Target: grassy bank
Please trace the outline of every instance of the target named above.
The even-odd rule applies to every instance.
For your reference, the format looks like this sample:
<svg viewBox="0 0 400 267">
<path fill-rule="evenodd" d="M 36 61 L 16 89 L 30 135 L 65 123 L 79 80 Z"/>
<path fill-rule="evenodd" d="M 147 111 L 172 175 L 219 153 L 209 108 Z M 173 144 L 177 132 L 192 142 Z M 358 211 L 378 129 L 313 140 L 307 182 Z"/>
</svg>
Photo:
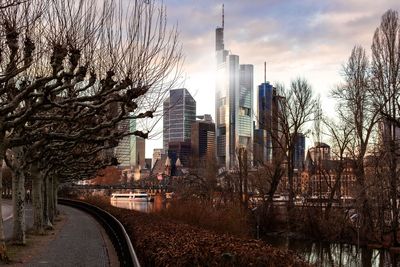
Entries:
<svg viewBox="0 0 400 267">
<path fill-rule="evenodd" d="M 125 226 L 128 233 L 131 237 L 135 250 L 143 266 L 261 266 L 308 266 L 292 252 L 279 250 L 268 245 L 261 241 L 224 234 L 165 218 L 159 214 L 147 214 L 129 210 L 117 208 L 110 205 L 109 199 L 103 198 L 88 198 L 86 201 L 102 208 L 114 215 Z"/>
</svg>

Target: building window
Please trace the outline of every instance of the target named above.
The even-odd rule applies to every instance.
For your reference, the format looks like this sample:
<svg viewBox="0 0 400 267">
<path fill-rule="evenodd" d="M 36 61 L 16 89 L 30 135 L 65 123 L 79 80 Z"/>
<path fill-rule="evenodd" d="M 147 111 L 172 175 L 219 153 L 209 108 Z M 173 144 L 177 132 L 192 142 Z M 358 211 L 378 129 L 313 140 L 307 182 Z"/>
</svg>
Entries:
<svg viewBox="0 0 400 267">
<path fill-rule="evenodd" d="M 251 115 L 251 111 L 250 108 L 242 107 L 240 107 L 239 111 L 239 115 L 244 116 L 249 116 Z"/>
</svg>

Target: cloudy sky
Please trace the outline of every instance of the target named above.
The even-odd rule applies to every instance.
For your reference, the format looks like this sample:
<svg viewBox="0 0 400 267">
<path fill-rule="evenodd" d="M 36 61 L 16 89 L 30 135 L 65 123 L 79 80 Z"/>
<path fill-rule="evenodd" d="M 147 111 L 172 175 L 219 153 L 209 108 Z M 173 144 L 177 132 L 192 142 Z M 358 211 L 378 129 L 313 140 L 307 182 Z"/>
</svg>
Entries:
<svg viewBox="0 0 400 267">
<path fill-rule="evenodd" d="M 363 45 L 369 52 L 374 31 L 378 27 L 382 14 L 389 9 L 400 11 L 400 1 L 396 0 L 244 0 L 217 1 L 210 0 L 164 0 L 167 10 L 169 24 L 178 24 L 185 60 L 183 68 L 185 78 L 184 85 L 192 94 L 197 102 L 197 114 L 208 113 L 214 115 L 215 59 L 215 28 L 221 24 L 221 5 L 225 3 L 225 48 L 240 57 L 240 63 L 254 65 L 254 83 L 255 87 L 263 81 L 264 73 L 263 61 L 267 61 L 267 80 L 273 83 L 280 82 L 289 85 L 290 80 L 296 77 L 304 77 L 310 82 L 315 93 L 321 95 L 325 112 L 331 113 L 335 110 L 334 103 L 328 99 L 329 91 L 342 80 L 340 74 L 342 64 L 346 61 L 354 45 Z M 146 143 L 146 157 L 151 157 L 153 148 L 162 147 L 162 135 L 157 135 Z"/>
</svg>

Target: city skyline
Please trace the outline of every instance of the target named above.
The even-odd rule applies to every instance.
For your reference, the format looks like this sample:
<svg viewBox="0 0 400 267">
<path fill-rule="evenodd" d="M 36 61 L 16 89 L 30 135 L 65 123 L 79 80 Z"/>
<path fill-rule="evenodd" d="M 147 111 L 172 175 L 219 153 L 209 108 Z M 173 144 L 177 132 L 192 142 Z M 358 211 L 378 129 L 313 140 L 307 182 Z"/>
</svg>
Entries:
<svg viewBox="0 0 400 267">
<path fill-rule="evenodd" d="M 368 1 L 296 1 L 255 1 L 250 3 L 245 1 L 225 1 L 225 45 L 234 54 L 240 55 L 241 64 L 254 64 L 254 87 L 264 82 L 264 61 L 267 62 L 267 80 L 273 84 L 280 82 L 288 86 L 291 79 L 299 76 L 308 79 L 315 93 L 321 94 L 324 107 L 329 112 L 334 112 L 333 102 L 326 99 L 329 91 L 342 80 L 340 74 L 342 64 L 346 62 L 354 45 L 359 44 L 369 50 L 374 32 L 379 25 L 382 14 L 389 9 L 400 10 L 400 4 L 396 1 L 382 1 L 378 2 Z M 215 89 L 215 28 L 221 24 L 221 7 L 224 2 L 206 1 L 185 1 L 165 0 L 169 24 L 178 23 L 185 61 L 183 68 L 185 80 L 181 87 L 186 87 L 197 101 L 197 114 L 210 113 L 214 119 L 215 115 L 213 104 Z M 153 148 L 162 148 L 162 135 L 156 135 L 157 140 L 147 140 L 146 157 L 151 157 Z M 161 132 L 162 127 L 160 123 L 154 130 Z"/>
</svg>

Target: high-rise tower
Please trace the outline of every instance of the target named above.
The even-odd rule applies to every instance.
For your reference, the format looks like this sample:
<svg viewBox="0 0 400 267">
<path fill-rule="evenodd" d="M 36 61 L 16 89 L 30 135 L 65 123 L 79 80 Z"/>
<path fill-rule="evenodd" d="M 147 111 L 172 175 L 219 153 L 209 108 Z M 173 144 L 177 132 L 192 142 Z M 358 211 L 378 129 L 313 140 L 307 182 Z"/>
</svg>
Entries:
<svg viewBox="0 0 400 267">
<path fill-rule="evenodd" d="M 117 147 L 114 148 L 116 158 L 118 159 L 119 165 L 122 168 L 138 167 L 139 165 L 142 169 L 145 165 L 145 139 L 134 135 L 127 135 L 121 139 Z M 128 120 L 124 120 L 120 122 L 118 126 L 120 130 L 122 130 L 127 133 L 131 132 L 131 133 L 137 130 L 136 123 L 136 119 L 132 119 Z"/>
<path fill-rule="evenodd" d="M 204 167 L 210 164 L 215 163 L 215 124 L 212 120 L 211 115 L 206 114 L 203 116 L 198 116 L 199 120 L 192 124 L 191 147 L 193 166 Z"/>
<path fill-rule="evenodd" d="M 240 147 L 245 147 L 250 151 L 252 150 L 253 136 L 252 122 L 253 118 L 253 65 L 239 65 L 239 56 L 231 54 L 225 49 L 224 42 L 224 6 L 222 9 L 222 27 L 217 27 L 216 32 L 216 53 L 217 75 L 215 97 L 216 131 L 217 141 L 217 157 L 219 165 L 229 170 L 235 167 L 237 162 L 236 155 L 236 150 Z"/>
<path fill-rule="evenodd" d="M 191 126 L 196 120 L 196 102 L 189 92 L 186 88 L 177 89 L 171 90 L 169 98 L 164 101 L 163 110 L 164 115 L 163 118 L 163 146 L 165 153 L 168 149 L 169 142 L 190 142 L 191 132 Z"/>
<path fill-rule="evenodd" d="M 256 159 L 261 163 L 270 162 L 272 159 L 272 139 L 276 138 L 272 130 L 277 128 L 273 126 L 274 118 L 276 108 L 274 108 L 274 99 L 276 95 L 276 90 L 268 81 L 264 80 L 264 82 L 258 86 L 258 112 L 257 116 L 258 120 L 258 126 L 259 130 L 257 134 L 260 136 L 257 143 L 259 147 L 258 148 L 262 156 Z"/>
</svg>

